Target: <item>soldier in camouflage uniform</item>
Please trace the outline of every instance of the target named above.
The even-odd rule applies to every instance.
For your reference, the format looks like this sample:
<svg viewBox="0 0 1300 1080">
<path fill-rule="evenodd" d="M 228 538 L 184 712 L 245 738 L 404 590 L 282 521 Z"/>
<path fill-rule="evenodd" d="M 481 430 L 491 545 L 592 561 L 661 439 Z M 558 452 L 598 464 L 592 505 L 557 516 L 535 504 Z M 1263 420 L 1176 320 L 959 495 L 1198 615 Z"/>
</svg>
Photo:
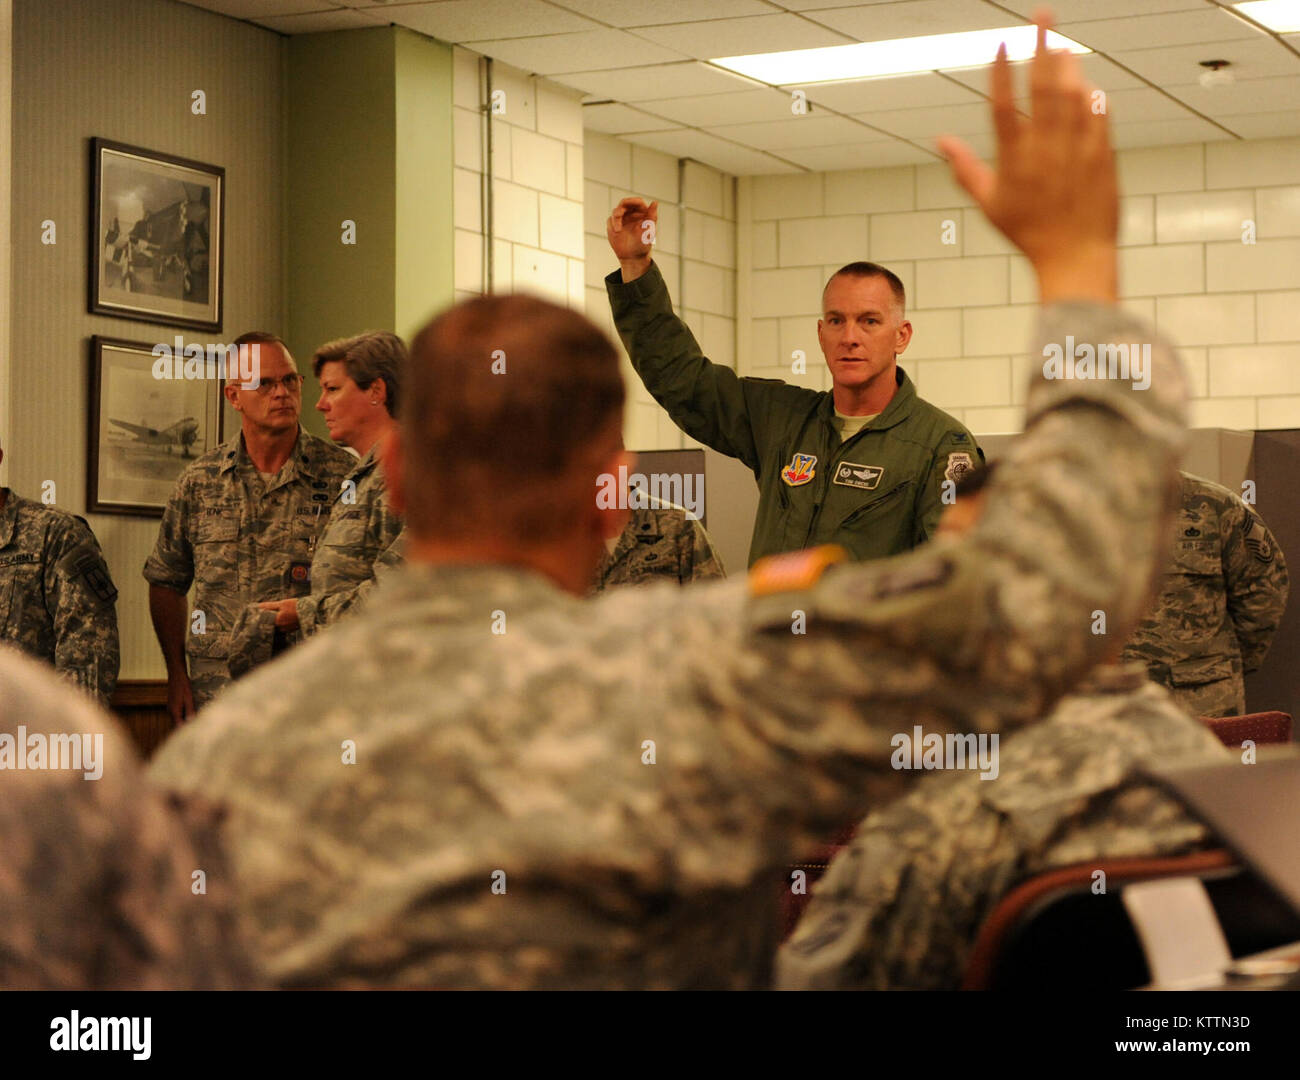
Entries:
<svg viewBox="0 0 1300 1080">
<path fill-rule="evenodd" d="M 1143 769 L 1221 764 L 1228 752 L 1210 731 L 1179 708 L 1166 690 L 1151 683 L 1140 664 L 1101 665 L 1060 703 L 1048 721 L 1012 736 L 999 746 L 997 775 L 990 780 L 972 771 L 935 773 L 902 799 L 868 817 L 814 888 L 810 905 L 776 959 L 776 986 L 780 989 L 956 989 L 980 927 L 1001 898 L 1023 880 L 1047 870 L 1091 861 L 1181 854 L 1208 845 L 1211 834 L 1179 801 L 1141 774 Z M 973 526 L 983 508 L 985 479 L 995 471 L 991 467 L 968 479 L 939 526 L 940 542 Z"/>
<path fill-rule="evenodd" d="M 46 671 L 11 650 L 0 646 L 0 744 L 31 746 L 36 739 L 52 749 L 45 762 L 52 765 L 53 736 L 102 738 L 91 772 L 89 758 L 71 759 L 79 768 L 19 768 L 0 766 L 0 989 L 189 989 L 246 987 L 261 982 L 249 962 L 232 912 L 228 874 L 210 834 L 211 809 L 186 804 L 179 818 L 147 784 L 128 740 L 108 715 L 55 682 Z M 186 826 L 197 830 L 192 841 Z"/>
<path fill-rule="evenodd" d="M 401 564 L 401 545 L 397 544 L 402 522 L 387 502 L 385 477 L 379 462 L 380 449 L 396 429 L 396 418 L 408 350 L 400 336 L 382 330 L 332 342 L 319 348 L 313 358 L 313 368 L 322 385 L 316 408 L 323 413 L 334 442 L 357 451 L 362 458 L 342 484 L 311 566 L 311 593 L 308 597 L 260 603 L 258 607 L 275 611 L 277 629 L 309 635 L 359 607 L 376 582 L 375 564 L 383 556 L 385 564 Z"/>
<path fill-rule="evenodd" d="M 1237 494 L 1211 481 L 1183 472 L 1181 506 L 1172 560 L 1163 577 L 1159 597 L 1124 649 L 1123 659 L 1145 663 L 1152 679 L 1169 688 L 1178 702 L 1194 716 L 1221 717 L 1246 713 L 1243 675 L 1259 669 L 1284 613 L 1290 585 L 1282 551 L 1263 521 Z"/>
<path fill-rule="evenodd" d="M 684 589 L 662 584 L 583 598 L 613 522 L 591 499 L 594 478 L 627 465 L 619 434 L 623 393 L 614 346 L 578 314 L 529 296 L 487 296 L 462 303 L 426 327 L 412 347 L 411 393 L 389 491 L 407 520 L 408 563 L 376 604 L 232 687 L 204 718 L 165 744 L 152 767 L 158 782 L 229 804 L 231 853 L 272 979 L 291 986 L 733 987 L 766 985 L 778 929 L 769 881 L 797 849 L 862 816 L 864 786 L 891 767 L 892 736 L 919 723 L 936 733 L 1006 732 L 1037 720 L 1102 657 L 1107 639 L 1091 633 L 1091 612 L 1102 607 L 1122 634 L 1136 624 L 1173 508 L 1174 478 L 1185 439 L 1186 380 L 1170 349 L 1155 339 L 1148 390 L 1118 379 L 1037 379 L 1028 392 L 1026 434 L 1009 452 L 985 517 L 963 542 L 821 571 L 845 554 L 835 547 L 782 555 L 741 580 Z M 996 67 L 1000 175 L 995 176 L 961 143 L 944 144 L 960 181 L 1036 266 L 1044 303 L 1038 342 L 1153 342 L 1152 330 L 1116 305 L 1117 197 L 1109 141 L 1072 58 L 1042 52 L 1034 62 L 1032 121 L 1017 117 L 1006 61 Z M 490 374 L 493 350 L 509 355 L 510 377 Z"/>
<path fill-rule="evenodd" d="M 57 508 L 20 497 L 8 488 L 0 489 L 0 638 L 53 665 L 59 672 L 107 705 L 115 689 L 119 668 L 119 642 L 115 603 L 117 594 L 95 536 L 84 519 Z"/>
<path fill-rule="evenodd" d="M 254 389 L 228 382 L 224 396 L 242 414 L 241 433 L 193 462 L 181 475 L 163 516 L 155 549 L 145 564 L 144 575 L 150 586 L 150 610 L 168 668 L 168 713 L 180 723 L 229 682 L 243 652 L 265 659 L 294 640 L 275 629 L 275 612 L 248 608 L 261 600 L 308 595 L 311 560 L 341 483 L 355 462 L 349 454 L 299 427 L 301 378 L 282 342 L 270 335 L 257 332 L 236 339 L 237 346 L 259 346 L 260 385 Z M 186 618 L 185 593 L 196 584 L 192 617 Z"/>
<path fill-rule="evenodd" d="M 600 592 L 610 587 L 641 584 L 658 579 L 676 580 L 679 584 L 725 578 L 725 572 L 708 534 L 699 520 L 690 516 L 685 509 L 646 494 L 645 499 L 655 504 L 633 509 L 628 523 L 618 537 L 607 542 L 607 550 L 600 561 L 594 592 Z"/>
</svg>

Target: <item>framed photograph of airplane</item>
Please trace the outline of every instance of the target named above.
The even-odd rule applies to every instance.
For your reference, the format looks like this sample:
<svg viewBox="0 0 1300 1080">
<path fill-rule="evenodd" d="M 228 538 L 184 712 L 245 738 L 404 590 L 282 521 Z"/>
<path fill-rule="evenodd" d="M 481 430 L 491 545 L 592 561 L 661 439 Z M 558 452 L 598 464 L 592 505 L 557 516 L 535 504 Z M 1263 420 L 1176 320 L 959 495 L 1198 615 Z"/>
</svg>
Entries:
<svg viewBox="0 0 1300 1080">
<path fill-rule="evenodd" d="M 97 138 L 91 140 L 92 160 L 90 282 L 89 312 L 203 330 L 220 330 L 222 321 L 223 288 L 224 168 Z"/>
<path fill-rule="evenodd" d="M 172 343 L 157 345 L 96 336 L 91 339 L 91 386 L 87 492 L 87 511 L 160 517 L 183 468 L 222 442 L 223 414 L 220 378 L 215 371 L 200 371 L 206 377 L 184 378 L 184 369 L 172 363 Z"/>
</svg>

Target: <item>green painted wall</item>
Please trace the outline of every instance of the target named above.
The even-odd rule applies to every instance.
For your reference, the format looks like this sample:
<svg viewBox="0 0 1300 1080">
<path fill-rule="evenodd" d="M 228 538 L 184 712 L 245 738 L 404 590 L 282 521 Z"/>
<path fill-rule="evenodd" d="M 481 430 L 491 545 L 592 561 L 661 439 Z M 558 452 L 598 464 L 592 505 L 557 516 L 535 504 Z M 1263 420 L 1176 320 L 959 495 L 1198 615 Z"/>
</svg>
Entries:
<svg viewBox="0 0 1300 1080">
<path fill-rule="evenodd" d="M 452 48 L 400 28 L 382 28 L 292 36 L 288 43 L 287 266 L 288 344 L 306 375 L 311 354 L 324 341 L 372 329 L 393 329 L 406 338 L 434 311 L 453 299 L 453 251 Z M 304 394 L 304 425 L 323 436 L 325 429 L 313 407 L 318 389 L 310 382 Z M 343 221 L 355 222 L 355 244 L 343 244 Z"/>
<path fill-rule="evenodd" d="M 451 47 L 400 29 L 395 35 L 396 57 L 396 185 L 397 233 L 395 292 L 395 331 L 408 341 L 436 311 L 454 302 L 453 133 L 453 60 Z"/>
</svg>

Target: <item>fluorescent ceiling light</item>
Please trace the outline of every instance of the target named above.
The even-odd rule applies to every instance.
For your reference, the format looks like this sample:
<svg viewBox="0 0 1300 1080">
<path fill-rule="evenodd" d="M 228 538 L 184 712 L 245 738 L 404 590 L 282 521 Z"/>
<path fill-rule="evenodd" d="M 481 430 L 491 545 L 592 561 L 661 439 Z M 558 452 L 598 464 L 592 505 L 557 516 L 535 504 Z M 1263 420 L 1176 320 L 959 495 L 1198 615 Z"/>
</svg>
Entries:
<svg viewBox="0 0 1300 1080">
<path fill-rule="evenodd" d="M 1010 61 L 1031 59 L 1036 47 L 1037 27 L 1030 25 L 1003 28 L 907 38 L 857 44 L 717 58 L 709 63 L 777 86 L 802 85 L 987 65 L 993 61 L 999 44 L 1005 42 Z M 1048 47 L 1086 54 L 1093 51 L 1051 30 L 1047 36 Z"/>
<path fill-rule="evenodd" d="M 1271 30 L 1281 33 L 1300 31 L 1300 0 L 1251 0 L 1251 2 L 1237 3 L 1232 5 L 1236 10 Z"/>
</svg>

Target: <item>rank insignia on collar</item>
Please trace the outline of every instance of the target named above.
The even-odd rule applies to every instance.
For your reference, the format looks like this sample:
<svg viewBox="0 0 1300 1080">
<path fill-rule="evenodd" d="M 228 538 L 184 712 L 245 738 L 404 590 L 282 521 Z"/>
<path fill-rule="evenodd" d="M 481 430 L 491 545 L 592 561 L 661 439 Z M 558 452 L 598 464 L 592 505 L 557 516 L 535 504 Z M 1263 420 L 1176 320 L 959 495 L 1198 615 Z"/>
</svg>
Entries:
<svg viewBox="0 0 1300 1080">
<path fill-rule="evenodd" d="M 816 456 L 802 453 L 795 453 L 791 463 L 782 470 L 781 477 L 788 486 L 801 486 L 811 481 L 815 475 Z"/>
</svg>

